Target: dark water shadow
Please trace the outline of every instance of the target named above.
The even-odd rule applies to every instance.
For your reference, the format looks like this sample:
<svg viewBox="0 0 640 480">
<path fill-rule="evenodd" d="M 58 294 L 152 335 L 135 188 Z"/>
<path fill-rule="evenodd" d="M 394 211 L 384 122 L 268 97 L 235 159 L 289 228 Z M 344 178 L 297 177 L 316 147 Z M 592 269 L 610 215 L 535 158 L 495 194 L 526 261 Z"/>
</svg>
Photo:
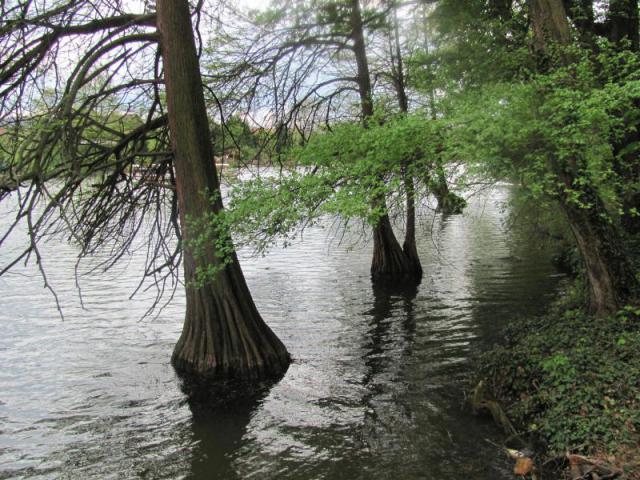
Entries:
<svg viewBox="0 0 640 480">
<path fill-rule="evenodd" d="M 419 285 L 403 283 L 396 284 L 375 282 L 373 286 L 373 304 L 371 309 L 364 314 L 369 320 L 365 336 L 363 385 L 367 389 L 362 399 L 365 410 L 360 436 L 370 452 L 390 451 L 403 448 L 397 437 L 397 426 L 411 424 L 413 417 L 411 411 L 403 401 L 406 383 L 398 380 L 404 376 L 404 371 L 412 355 L 414 340 L 416 331 L 415 304 Z"/>
<path fill-rule="evenodd" d="M 368 384 L 370 380 L 385 369 L 385 365 L 392 360 L 398 361 L 399 359 L 392 359 L 387 356 L 383 355 L 389 348 L 397 347 L 398 341 L 403 343 L 403 357 L 410 356 L 412 343 L 415 333 L 416 321 L 414 312 L 419 283 L 415 282 L 372 282 L 373 302 L 372 308 L 365 313 L 365 317 L 369 317 L 369 326 L 367 333 L 366 364 L 367 368 L 364 383 Z"/>
<path fill-rule="evenodd" d="M 253 416 L 259 409 L 273 387 L 281 378 L 257 382 L 230 381 L 205 384 L 195 383 L 183 379 L 181 387 L 187 396 L 187 402 L 192 414 L 191 426 L 193 447 L 190 468 L 190 472 L 184 477 L 192 480 L 217 479 L 232 480 L 240 478 L 233 465 L 234 458 L 243 443 L 243 438 Z"/>
</svg>

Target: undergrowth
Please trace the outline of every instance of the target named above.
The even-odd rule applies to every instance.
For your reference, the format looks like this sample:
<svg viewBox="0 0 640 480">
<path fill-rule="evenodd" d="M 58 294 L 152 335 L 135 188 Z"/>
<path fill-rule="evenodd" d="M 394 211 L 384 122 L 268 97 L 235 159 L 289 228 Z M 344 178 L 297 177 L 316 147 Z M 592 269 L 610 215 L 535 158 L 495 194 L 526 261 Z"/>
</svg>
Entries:
<svg viewBox="0 0 640 480">
<path fill-rule="evenodd" d="M 484 380 L 489 394 L 500 403 L 509 418 L 520 432 L 536 440 L 549 457 L 567 452 L 606 456 L 624 466 L 630 479 L 640 475 L 640 307 L 628 306 L 609 318 L 598 320 L 588 315 L 571 301 L 575 294 L 565 292 L 562 303 L 557 303 L 545 316 L 514 322 L 505 332 L 505 342 L 482 356 L 479 363 L 478 376 Z M 574 283 L 573 290 L 579 290 L 578 284 Z"/>
</svg>

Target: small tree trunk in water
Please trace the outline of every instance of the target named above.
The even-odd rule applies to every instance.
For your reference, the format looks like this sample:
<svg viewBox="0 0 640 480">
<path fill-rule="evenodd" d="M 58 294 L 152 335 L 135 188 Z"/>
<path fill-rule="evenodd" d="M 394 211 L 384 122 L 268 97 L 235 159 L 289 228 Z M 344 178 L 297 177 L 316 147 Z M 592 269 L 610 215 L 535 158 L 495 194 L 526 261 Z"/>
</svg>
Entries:
<svg viewBox="0 0 640 480">
<path fill-rule="evenodd" d="M 394 234 L 387 211 L 385 198 L 382 196 L 374 200 L 373 208 L 382 207 L 384 213 L 377 224 L 373 228 L 374 248 L 371 270 L 373 280 L 394 279 L 407 279 L 413 277 L 417 271 L 403 251 Z M 364 125 L 366 126 L 368 121 L 374 112 L 372 98 L 370 76 L 364 40 L 363 25 L 359 0 L 351 0 L 351 13 L 350 18 L 351 36 L 357 67 L 357 80 Z"/>
<path fill-rule="evenodd" d="M 204 214 L 221 211 L 222 207 L 209 130 L 195 45 L 187 0 L 157 0 L 157 26 L 160 33 L 171 139 L 174 152 L 174 163 L 180 219 L 184 242 L 184 269 L 186 289 L 186 316 L 182 334 L 174 350 L 172 363 L 179 372 L 198 378 L 258 378 L 282 375 L 286 370 L 290 360 L 287 350 L 261 318 L 252 299 L 235 254 L 231 255 L 228 265 L 222 266 L 212 238 L 204 254 L 195 256 L 189 245 L 193 227 L 200 220 L 206 221 Z M 201 285 L 194 285 L 197 267 L 206 268 L 211 265 L 217 267 L 217 273 Z"/>
<path fill-rule="evenodd" d="M 413 169 L 413 159 L 409 158 L 404 162 L 403 169 L 403 180 L 405 188 L 406 201 L 405 236 L 402 249 L 408 261 L 412 276 L 421 278 L 423 271 L 417 250 L 416 237 L 416 219 L 415 196 L 415 189 Z M 395 69 L 394 75 L 397 97 L 400 110 L 403 114 L 408 114 L 408 98 L 406 93 L 404 67 L 400 43 L 399 26 L 397 15 L 397 8 L 394 8 L 394 29 Z"/>
<path fill-rule="evenodd" d="M 620 234 L 610 218 L 603 201 L 596 189 L 590 184 L 579 181 L 580 171 L 577 159 L 571 158 L 561 160 L 556 158 L 554 168 L 556 175 L 565 188 L 560 190 L 557 199 L 566 215 L 584 264 L 590 293 L 590 307 L 593 313 L 600 317 L 613 313 L 628 300 L 637 287 L 633 266 L 625 250 Z M 534 47 L 543 55 L 549 54 L 551 45 L 568 46 L 572 40 L 565 9 L 561 0 L 529 0 L 529 8 L 534 36 Z M 564 54 L 560 60 L 565 64 L 569 64 L 572 60 Z M 565 191 L 578 194 L 579 204 L 574 197 Z"/>
<path fill-rule="evenodd" d="M 416 273 L 412 267 L 407 256 L 399 244 L 393 232 L 392 226 L 388 214 L 383 214 L 373 232 L 374 245 L 371 272 L 373 280 L 407 280 L 413 278 Z"/>
<path fill-rule="evenodd" d="M 415 188 L 413 175 L 405 171 L 404 178 L 406 197 L 406 226 L 405 237 L 402 249 L 406 257 L 409 262 L 410 274 L 415 277 L 420 278 L 423 272 L 417 250 L 416 239 L 416 221 L 415 198 Z"/>
<path fill-rule="evenodd" d="M 461 197 L 450 191 L 442 163 L 438 157 L 435 162 L 435 178 L 431 179 L 429 183 L 431 190 L 437 201 L 437 210 L 445 215 L 461 214 L 466 206 L 467 202 Z"/>
</svg>

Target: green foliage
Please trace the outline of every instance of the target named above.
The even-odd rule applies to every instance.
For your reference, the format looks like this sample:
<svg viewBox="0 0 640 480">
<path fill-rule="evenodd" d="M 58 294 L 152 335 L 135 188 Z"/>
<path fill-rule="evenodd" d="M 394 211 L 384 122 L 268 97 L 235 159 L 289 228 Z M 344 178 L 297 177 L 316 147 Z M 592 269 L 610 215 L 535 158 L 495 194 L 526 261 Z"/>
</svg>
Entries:
<svg viewBox="0 0 640 480">
<path fill-rule="evenodd" d="M 428 120 L 420 114 L 400 116 L 388 119 L 372 118 L 366 129 L 359 124 L 342 124 L 332 128 L 331 132 L 315 135 L 304 148 L 293 152 L 301 165 L 307 166 L 312 165 L 327 169 L 338 169 L 343 171 L 347 177 L 377 176 L 392 173 L 399 173 L 406 160 L 414 160 L 415 169 L 425 168 L 435 155 L 440 140 L 439 135 L 440 124 Z"/>
<path fill-rule="evenodd" d="M 555 70 L 550 73 L 532 76 L 528 81 L 491 85 L 451 100 L 449 110 L 452 125 L 448 149 L 449 155 L 472 159 L 476 170 L 483 174 L 499 179 L 517 179 L 534 201 L 544 201 L 562 196 L 583 208 L 591 207 L 582 194 L 585 186 L 596 189 L 615 215 L 620 213 L 620 197 L 628 188 L 637 189 L 637 185 L 629 185 L 625 178 L 620 176 L 622 155 L 613 156 L 612 139 L 619 138 L 628 131 L 628 106 L 640 100 L 640 65 L 637 56 L 624 52 L 604 51 L 595 57 L 573 50 L 573 55 L 582 57 L 569 67 Z M 572 170 L 574 184 L 568 185 L 561 181 L 561 173 Z"/>
<path fill-rule="evenodd" d="M 232 116 L 222 125 L 212 122 L 211 125 L 211 132 L 213 139 L 213 143 L 214 155 L 218 157 L 226 156 L 225 160 L 233 159 L 238 159 L 244 162 L 248 162 L 252 160 L 257 156 L 260 144 L 260 140 L 257 134 L 255 134 L 247 123 L 237 116 Z"/>
<path fill-rule="evenodd" d="M 402 174 L 406 170 L 416 176 L 427 174 L 439 143 L 438 124 L 418 115 L 394 117 L 382 123 L 373 119 L 368 129 L 359 124 L 348 123 L 337 125 L 329 132 L 318 133 L 303 147 L 292 148 L 289 152 L 291 168 L 285 171 L 240 182 L 230 191 L 225 215 L 235 240 L 241 245 L 250 245 L 262 252 L 279 239 L 284 239 L 285 246 L 301 229 L 314 224 L 324 215 L 336 216 L 346 219 L 360 219 L 374 226 L 385 212 L 374 199 L 402 190 Z"/>
<path fill-rule="evenodd" d="M 232 262 L 235 249 L 230 234 L 228 219 L 219 207 L 220 196 L 218 192 L 212 194 L 202 193 L 212 207 L 206 209 L 197 217 L 189 216 L 185 218 L 186 225 L 184 243 L 191 256 L 195 259 L 196 269 L 188 287 L 201 288 L 206 284 L 213 282 L 219 273 Z"/>
<path fill-rule="evenodd" d="M 430 12 L 422 29 L 434 29 L 425 42 L 430 52 L 425 48 L 417 49 L 407 61 L 409 85 L 419 90 L 426 91 L 432 88 L 445 89 L 449 94 L 460 89 L 474 88 L 519 77 L 532 65 L 532 60 L 525 41 L 528 27 L 528 21 L 522 9 L 501 9 L 496 7 L 494 0 L 470 0 L 462 2 L 458 0 L 442 0 L 437 2 L 434 9 Z"/>
<path fill-rule="evenodd" d="M 241 245 L 251 246 L 259 252 L 263 252 L 279 240 L 283 240 L 285 247 L 296 237 L 297 229 L 315 224 L 322 212 L 322 205 L 333 193 L 335 178 L 331 175 L 312 175 L 305 172 L 292 171 L 281 175 L 263 176 L 238 184 L 230 194 L 225 214 L 232 229 L 234 236 Z"/>
<path fill-rule="evenodd" d="M 426 120 L 421 114 L 387 119 L 384 123 L 374 118 L 367 129 L 359 124 L 347 123 L 335 126 L 331 131 L 315 134 L 304 147 L 297 147 L 289 151 L 289 169 L 278 171 L 270 170 L 257 177 L 247 180 L 238 180 L 229 191 L 225 210 L 186 219 L 188 235 L 186 245 L 203 266 L 196 272 L 195 287 L 214 280 L 217 274 L 228 262 L 234 246 L 250 247 L 261 254 L 280 241 L 285 247 L 306 227 L 317 224 L 323 216 L 337 217 L 345 220 L 358 219 L 374 225 L 385 212 L 376 199 L 383 195 L 402 192 L 403 184 L 402 180 L 405 170 L 413 175 L 426 177 L 441 142 L 440 123 Z"/>
<path fill-rule="evenodd" d="M 559 306 L 547 316 L 516 323 L 506 331 L 506 344 L 485 355 L 481 360 L 480 376 L 487 380 L 491 393 L 505 406 L 508 416 L 523 431 L 530 432 L 542 439 L 552 454 L 577 449 L 588 453 L 603 449 L 613 453 L 623 444 L 637 445 L 640 438 L 640 359 L 637 354 L 640 348 L 640 308 L 633 306 L 626 307 L 613 317 L 602 320 L 592 319 L 580 310 Z"/>
</svg>

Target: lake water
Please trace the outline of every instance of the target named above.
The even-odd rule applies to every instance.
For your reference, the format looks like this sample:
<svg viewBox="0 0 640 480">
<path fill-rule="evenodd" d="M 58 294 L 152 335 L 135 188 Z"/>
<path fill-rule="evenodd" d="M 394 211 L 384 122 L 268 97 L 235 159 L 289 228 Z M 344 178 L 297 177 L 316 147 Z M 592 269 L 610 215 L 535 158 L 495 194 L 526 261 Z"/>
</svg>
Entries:
<svg viewBox="0 0 640 480">
<path fill-rule="evenodd" d="M 503 186 L 474 197 L 464 215 L 444 218 L 425 210 L 418 233 L 419 249 L 425 274 L 419 287 L 406 290 L 373 289 L 369 277 L 371 245 L 356 241 L 339 243 L 331 229 L 311 228 L 300 242 L 257 259 L 242 253 L 241 263 L 257 305 L 265 320 L 286 344 L 294 360 L 284 378 L 260 397 L 209 411 L 191 408 L 168 360 L 182 327 L 184 298 L 181 290 L 157 318 L 141 319 L 152 299 L 151 292 L 133 300 L 128 298 L 140 279 L 145 252 L 134 253 L 115 271 L 81 278 L 84 308 L 80 304 L 73 274 L 76 247 L 51 241 L 44 249 L 46 270 L 61 300 L 66 320 L 60 320 L 53 299 L 33 265 L 0 278 L 0 478 L 126 479 L 131 478 L 250 479 L 510 479 L 512 464 L 491 442 L 501 442 L 500 432 L 490 423 L 465 412 L 463 392 L 473 356 L 495 340 L 498 328 L 523 316 L 540 312 L 550 301 L 560 277 L 552 268 L 548 252 L 533 246 L 527 236 L 505 226 L 509 188 Z M 3 266 L 19 245 L 3 245 L 0 262 Z M 0 206 L 4 226 L 11 206 Z"/>
</svg>

